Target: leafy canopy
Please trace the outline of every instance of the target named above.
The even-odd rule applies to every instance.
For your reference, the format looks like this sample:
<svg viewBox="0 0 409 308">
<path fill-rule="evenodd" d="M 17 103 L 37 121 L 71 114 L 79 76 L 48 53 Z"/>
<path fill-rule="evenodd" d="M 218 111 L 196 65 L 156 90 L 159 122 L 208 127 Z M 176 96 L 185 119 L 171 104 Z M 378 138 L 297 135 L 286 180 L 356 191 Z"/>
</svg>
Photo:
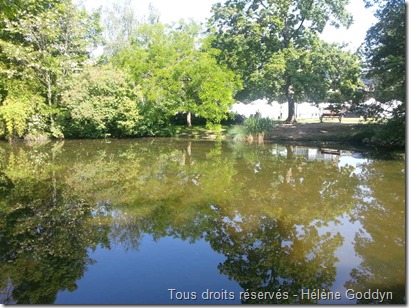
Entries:
<svg viewBox="0 0 409 308">
<path fill-rule="evenodd" d="M 295 120 L 294 113 L 294 103 L 303 100 L 311 100 L 317 102 L 324 100 L 330 100 L 333 92 L 352 92 L 358 83 L 359 64 L 356 58 L 348 53 L 342 51 L 340 46 L 326 44 L 317 37 L 328 23 L 337 27 L 341 26 L 349 26 L 352 21 L 350 14 L 346 10 L 347 0 L 315 1 L 311 0 L 295 1 L 290 0 L 276 1 L 257 0 L 253 1 L 245 0 L 228 0 L 224 4 L 218 3 L 212 7 L 213 15 L 209 22 L 209 31 L 213 37 L 212 46 L 222 50 L 218 58 L 221 63 L 225 63 L 242 77 L 244 84 L 244 89 L 238 97 L 242 100 L 251 100 L 259 98 L 265 98 L 288 102 L 289 108 L 289 116 L 287 121 L 291 122 Z M 341 67 L 341 63 L 348 66 Z"/>
<path fill-rule="evenodd" d="M 406 11 L 405 0 L 395 0 L 375 1 L 379 6 L 376 15 L 378 22 L 369 29 L 366 36 L 366 42 L 364 53 L 366 57 L 368 69 L 368 77 L 374 81 L 376 99 L 381 102 L 386 102 L 397 99 L 405 103 L 405 84 L 406 76 L 405 72 L 406 33 L 405 29 Z M 374 4 L 374 1 L 367 1 L 367 5 Z"/>
<path fill-rule="evenodd" d="M 59 111 L 58 109 L 62 93 L 68 87 L 73 75 L 81 70 L 84 64 L 88 59 L 90 50 L 95 44 L 99 38 L 99 13 L 89 15 L 83 10 L 79 9 L 69 1 L 56 1 L 52 3 L 44 2 L 35 6 L 30 0 L 26 11 L 23 7 L 15 11 L 7 11 L 11 17 L 7 17 L 2 21 L 0 35 L 0 75 L 4 78 L 15 80 L 21 80 L 26 83 L 31 83 L 40 94 L 48 106 L 48 109 L 39 109 L 37 100 L 31 100 L 34 102 L 30 108 L 35 108 L 39 117 L 45 119 L 45 124 L 48 129 L 48 133 L 56 137 L 62 137 L 62 132 L 54 120 Z M 1 92 L 6 94 L 2 96 L 2 100 L 7 99 L 11 102 L 16 101 L 16 97 L 7 97 L 7 86 L 7 82 L 0 82 Z M 36 95 L 27 86 L 28 95 Z M 17 105 L 12 106 L 19 108 L 18 112 L 25 112 Z M 15 18 L 16 13 L 20 18 Z M 15 133 L 20 136 L 20 132 Z"/>
<path fill-rule="evenodd" d="M 113 63 L 122 68 L 129 70 L 135 81 L 142 88 L 144 114 L 151 114 L 153 123 L 166 122 L 166 117 L 179 112 L 184 113 L 194 113 L 205 118 L 211 122 L 219 123 L 225 116 L 230 106 L 234 101 L 234 94 L 242 85 L 234 73 L 222 65 L 218 64 L 211 51 L 203 50 L 200 38 L 200 27 L 196 24 L 182 22 L 173 26 L 165 25 L 160 23 L 146 24 L 139 26 L 133 37 L 131 46 L 121 51 L 112 59 Z"/>
<path fill-rule="evenodd" d="M 65 92 L 62 98 L 62 104 L 65 110 L 61 121 L 67 136 L 94 138 L 111 136 L 116 137 L 134 136 L 138 134 L 138 125 L 140 118 L 139 112 L 140 96 L 140 91 L 133 84 L 130 77 L 123 72 L 113 69 L 110 65 L 104 66 L 88 67 L 79 75 L 78 75 L 74 84 L 69 90 Z"/>
</svg>

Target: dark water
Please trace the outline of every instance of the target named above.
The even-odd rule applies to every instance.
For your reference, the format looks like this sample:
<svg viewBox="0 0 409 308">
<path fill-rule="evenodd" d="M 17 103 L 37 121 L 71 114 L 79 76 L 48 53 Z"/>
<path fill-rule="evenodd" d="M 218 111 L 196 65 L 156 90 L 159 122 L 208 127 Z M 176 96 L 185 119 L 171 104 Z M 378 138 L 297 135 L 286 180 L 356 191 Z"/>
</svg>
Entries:
<svg viewBox="0 0 409 308">
<path fill-rule="evenodd" d="M 371 152 L 361 153 L 345 150 L 332 154 L 321 153 L 321 149 L 271 144 L 258 145 L 150 139 L 143 140 L 73 141 L 42 144 L 0 143 L 0 303 L 113 304 L 184 303 L 188 304 L 289 303 L 405 303 L 405 164 L 403 155 L 378 156 Z"/>
</svg>

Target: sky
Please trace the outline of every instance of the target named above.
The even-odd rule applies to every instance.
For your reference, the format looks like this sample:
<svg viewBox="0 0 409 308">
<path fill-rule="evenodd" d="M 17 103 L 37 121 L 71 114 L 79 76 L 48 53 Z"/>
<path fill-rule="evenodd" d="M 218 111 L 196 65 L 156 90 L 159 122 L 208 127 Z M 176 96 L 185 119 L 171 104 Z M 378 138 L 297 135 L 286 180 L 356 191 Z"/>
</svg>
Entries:
<svg viewBox="0 0 409 308">
<path fill-rule="evenodd" d="M 220 0 L 125 0 L 130 1 L 135 10 L 136 14 L 141 17 L 148 15 L 149 7 L 150 2 L 160 13 L 160 21 L 166 23 L 171 22 L 175 22 L 181 19 L 187 19 L 191 18 L 199 22 L 203 22 L 210 17 L 211 6 Z M 362 0 L 351 0 L 348 6 L 348 10 L 353 14 L 354 22 L 352 26 L 348 29 L 337 29 L 327 26 L 324 30 L 321 38 L 329 42 L 349 43 L 348 50 L 355 51 L 364 41 L 366 33 L 370 26 L 377 21 L 373 14 L 373 9 L 366 9 Z M 77 0 L 77 2 L 82 1 L 83 5 L 89 10 L 95 9 L 101 6 L 110 6 L 114 3 L 123 2 L 124 0 Z"/>
</svg>

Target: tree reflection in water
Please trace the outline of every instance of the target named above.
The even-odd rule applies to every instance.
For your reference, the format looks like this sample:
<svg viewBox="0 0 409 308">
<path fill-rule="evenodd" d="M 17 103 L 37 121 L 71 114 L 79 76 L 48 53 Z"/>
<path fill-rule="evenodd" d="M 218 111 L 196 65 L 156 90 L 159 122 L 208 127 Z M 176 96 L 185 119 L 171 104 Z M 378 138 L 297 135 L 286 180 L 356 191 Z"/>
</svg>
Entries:
<svg viewBox="0 0 409 308">
<path fill-rule="evenodd" d="M 2 199 L 0 209 L 0 279 L 3 283 L 3 288 L 9 288 L 9 294 L 4 294 L 3 303 L 14 302 L 20 304 L 53 304 L 60 289 L 72 291 L 76 289 L 76 281 L 80 279 L 92 261 L 88 256 L 88 249 L 95 249 L 97 245 L 107 245 L 109 227 L 97 223 L 102 213 L 95 212 L 92 215 L 90 205 L 85 201 L 68 194 L 69 188 L 58 185 L 56 193 L 51 180 L 45 181 L 19 181 L 14 183 L 15 187 Z"/>
<path fill-rule="evenodd" d="M 344 239 L 341 233 L 324 231 L 321 227 L 338 222 L 338 218 L 345 214 L 369 217 L 363 223 L 368 232 L 379 223 L 370 215 L 374 212 L 356 197 L 365 174 L 356 176 L 354 166 L 339 167 L 336 160 L 317 155 L 311 159 L 304 148 L 269 145 L 250 146 L 241 144 L 230 145 L 222 143 L 186 142 L 146 140 L 131 141 L 109 141 L 65 142 L 65 144 L 47 144 L 42 147 L 30 147 L 11 145 L 0 148 L 3 170 L 0 177 L 0 278 L 2 289 L 11 292 L 10 300 L 19 303 L 53 303 L 59 290 L 73 290 L 92 262 L 88 253 L 99 246 L 108 248 L 113 244 L 132 250 L 138 249 L 143 234 L 151 234 L 155 240 L 168 236 L 192 242 L 201 239 L 208 241 L 214 250 L 224 255 L 226 260 L 219 265 L 220 273 L 238 282 L 244 290 L 274 292 L 279 290 L 298 295 L 302 288 L 330 290 L 336 276 L 336 262 L 335 251 L 342 246 Z M 368 265 L 364 265 L 351 275 L 359 282 L 368 279 Z M 280 303 L 315 302 L 292 297 Z M 242 301 L 246 303 L 276 303 L 274 300 L 254 301 Z M 380 186 L 385 184 L 368 177 L 364 179 Z M 363 251 L 365 246 L 357 241 L 357 251 Z M 404 192 L 399 192 L 398 198 L 404 198 Z M 399 238 L 395 243 L 402 243 L 403 239 Z M 379 189 L 372 186 L 374 193 Z M 400 255 L 393 257 L 403 260 Z M 377 243 L 383 240 L 376 238 Z"/>
<path fill-rule="evenodd" d="M 219 265 L 219 270 L 230 278 L 238 282 L 244 290 L 267 292 L 288 292 L 290 296 L 287 300 L 243 300 L 244 303 L 313 303 L 318 301 L 303 299 L 291 295 L 298 294 L 302 288 L 329 290 L 335 279 L 336 271 L 335 264 L 338 260 L 334 255 L 335 250 L 342 245 L 343 237 L 340 233 L 333 234 L 326 232 L 320 235 L 319 228 L 351 208 L 355 204 L 351 196 L 357 181 L 351 172 L 351 167 L 339 168 L 330 161 L 316 161 L 307 163 L 306 158 L 302 156 L 295 156 L 293 147 L 287 147 L 285 156 L 271 156 L 270 148 L 261 148 L 243 152 L 243 157 L 247 162 L 248 169 L 256 170 L 248 173 L 243 185 L 245 189 L 235 203 L 213 208 L 218 214 L 212 222 L 213 228 L 206 237 L 214 249 L 226 256 L 226 261 Z M 333 201 L 342 199 L 342 203 Z"/>
<path fill-rule="evenodd" d="M 361 183 L 366 183 L 357 188 L 357 195 L 361 201 L 353 212 L 353 218 L 360 221 L 364 229 L 355 235 L 355 250 L 362 258 L 361 264 L 351 272 L 351 280 L 345 283 L 346 287 L 359 291 L 364 292 L 370 289 L 374 291 L 378 289 L 383 292 L 392 291 L 393 299 L 384 301 L 382 303 L 405 303 L 406 291 L 405 250 L 405 174 L 402 168 L 402 161 L 394 161 L 376 160 L 364 165 L 362 171 L 359 176 Z M 360 299 L 357 303 L 379 303 L 379 299 Z M 387 228 L 380 228 L 380 226 L 387 226 Z"/>
</svg>

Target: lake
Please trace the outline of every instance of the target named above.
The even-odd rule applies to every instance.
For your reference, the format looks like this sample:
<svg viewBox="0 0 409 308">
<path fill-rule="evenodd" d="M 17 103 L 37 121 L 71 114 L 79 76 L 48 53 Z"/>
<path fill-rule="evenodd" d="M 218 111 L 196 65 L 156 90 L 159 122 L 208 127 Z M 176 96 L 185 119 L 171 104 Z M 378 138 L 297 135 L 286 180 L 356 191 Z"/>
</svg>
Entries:
<svg viewBox="0 0 409 308">
<path fill-rule="evenodd" d="M 381 155 L 377 152 L 334 147 L 326 150 L 317 147 L 273 144 L 255 144 L 167 139 L 138 139 L 134 140 L 91 140 L 38 143 L 0 143 L 0 303 L 38 304 L 194 304 L 287 303 L 357 304 L 374 303 L 405 303 L 406 278 L 405 253 L 405 155 L 398 154 Z"/>
</svg>

